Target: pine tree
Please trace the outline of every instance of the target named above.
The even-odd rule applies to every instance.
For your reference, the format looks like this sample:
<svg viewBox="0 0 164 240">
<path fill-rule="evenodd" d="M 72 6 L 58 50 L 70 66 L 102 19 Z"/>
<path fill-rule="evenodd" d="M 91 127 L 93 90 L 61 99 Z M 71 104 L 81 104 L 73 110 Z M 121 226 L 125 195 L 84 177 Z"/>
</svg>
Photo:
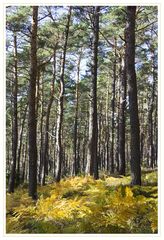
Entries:
<svg viewBox="0 0 164 240">
<path fill-rule="evenodd" d="M 132 185 L 141 185 L 141 176 L 140 155 L 140 136 L 139 121 L 138 112 L 137 91 L 136 75 L 135 68 L 135 27 L 136 7 L 134 6 L 128 6 L 127 9 L 127 15 L 126 36 L 126 50 L 125 54 L 126 62 L 126 70 L 128 86 L 129 101 L 130 121 L 131 144 L 131 159 L 130 161 L 131 169 Z"/>
<path fill-rule="evenodd" d="M 36 131 L 37 127 L 36 110 L 36 99 L 35 95 L 36 91 L 37 68 L 37 36 L 38 12 L 38 8 L 37 6 L 33 6 L 32 24 L 31 31 L 31 47 L 30 60 L 31 64 L 30 73 L 29 96 L 29 111 L 28 116 L 29 116 L 28 120 L 29 136 L 29 183 L 29 194 L 33 199 L 37 199 L 37 142 L 36 144 L 37 139 L 37 135 Z"/>
</svg>

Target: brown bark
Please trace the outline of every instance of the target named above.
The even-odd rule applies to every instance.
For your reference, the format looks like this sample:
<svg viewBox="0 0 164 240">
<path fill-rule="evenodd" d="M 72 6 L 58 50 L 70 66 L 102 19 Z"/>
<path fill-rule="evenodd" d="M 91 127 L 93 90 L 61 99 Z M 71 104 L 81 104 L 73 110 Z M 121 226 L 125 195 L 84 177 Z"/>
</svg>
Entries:
<svg viewBox="0 0 164 240">
<path fill-rule="evenodd" d="M 25 180 L 27 180 L 27 174 L 26 173 L 28 168 L 27 163 L 27 156 L 28 152 L 27 141 L 27 139 L 23 145 L 23 148 L 22 153 L 23 151 L 23 155 L 22 159 L 23 157 L 22 163 L 23 161 L 22 168 L 22 175 L 21 180 L 24 184 Z"/>
<path fill-rule="evenodd" d="M 82 56 L 82 52 L 80 52 L 80 53 L 77 64 L 77 76 L 76 85 L 75 102 L 75 114 L 74 131 L 74 171 L 75 175 L 77 175 L 79 171 L 78 155 L 77 150 L 77 144 L 78 136 L 77 138 L 78 130 L 78 126 L 79 110 L 79 89 L 80 73 L 80 65 Z"/>
<path fill-rule="evenodd" d="M 106 105 L 106 170 L 109 171 L 110 171 L 110 158 L 109 154 L 110 156 L 109 151 L 110 139 L 109 124 L 109 85 L 108 83 L 107 90 Z"/>
<path fill-rule="evenodd" d="M 112 99 L 111 103 L 112 109 L 112 121 L 111 126 L 112 130 L 111 137 L 112 137 L 111 142 L 111 161 L 110 172 L 113 173 L 114 173 L 114 143 L 115 143 L 114 141 L 115 137 L 114 139 L 115 127 L 115 102 L 116 86 L 116 56 L 117 58 L 116 53 L 116 45 L 117 47 L 116 38 L 115 41 L 115 47 L 114 52 L 115 52 L 114 56 L 113 71 L 113 75 L 112 92 Z"/>
<path fill-rule="evenodd" d="M 149 157 L 148 161 L 149 165 L 152 169 L 154 168 L 155 156 L 155 150 L 154 141 L 153 143 L 154 136 L 153 115 L 154 109 L 155 91 L 156 85 L 155 70 L 154 57 L 154 53 L 152 53 L 152 62 L 153 81 L 151 96 L 149 107 L 148 116 L 148 159 Z"/>
<path fill-rule="evenodd" d="M 51 83 L 50 93 L 50 97 L 47 108 L 46 113 L 45 130 L 44 136 L 44 140 L 42 156 L 43 161 L 42 165 L 41 176 L 41 185 L 45 185 L 45 176 L 48 175 L 48 154 L 49 140 L 48 136 L 49 128 L 49 121 L 51 109 L 54 99 L 54 84 L 56 76 L 56 49 L 54 49 L 53 69 L 53 75 Z"/>
<path fill-rule="evenodd" d="M 99 14 L 100 8 L 101 7 L 97 6 L 95 7 L 94 8 L 94 13 L 93 17 L 94 21 L 93 28 L 93 53 L 92 72 L 91 89 L 90 93 L 91 97 L 90 115 L 89 132 L 89 140 L 88 157 L 87 162 L 88 160 L 88 166 L 90 161 L 90 174 L 94 176 L 95 179 L 98 179 L 98 167 L 97 148 L 98 131 L 97 120 L 97 79 L 98 59 L 98 52 L 99 32 Z"/>
<path fill-rule="evenodd" d="M 36 90 L 37 68 L 37 26 L 38 20 L 37 22 L 38 14 L 38 8 L 37 6 L 33 6 L 32 24 L 31 33 L 31 50 L 30 59 L 31 65 L 30 70 L 30 74 L 29 95 L 29 114 L 28 118 L 29 138 L 29 188 L 29 195 L 34 199 L 38 198 L 37 197 L 37 143 L 36 145 L 37 134 L 36 130 L 37 130 L 36 108 L 36 100 L 35 96 Z"/>
<path fill-rule="evenodd" d="M 125 60 L 121 58 L 121 69 L 120 74 L 121 72 L 120 81 L 120 96 L 119 119 L 119 174 L 124 175 L 125 175 L 125 169 L 126 165 L 125 158 L 125 116 L 126 98 L 126 71 L 124 61 Z"/>
<path fill-rule="evenodd" d="M 18 136 L 18 128 L 17 111 L 17 101 L 18 83 L 18 74 L 17 70 L 18 66 L 17 67 L 18 62 L 17 49 L 17 36 L 15 32 L 14 34 L 14 81 L 12 94 L 13 96 L 13 118 L 12 135 L 12 164 L 10 176 L 9 181 L 8 191 L 9 193 L 14 192 L 15 184 L 16 170 L 17 154 Z"/>
<path fill-rule="evenodd" d="M 126 55 L 125 53 L 126 61 L 126 70 L 128 86 L 129 101 L 130 121 L 131 143 L 131 162 L 130 160 L 131 169 L 132 185 L 141 185 L 141 176 L 140 155 L 140 136 L 139 121 L 138 112 L 137 91 L 137 84 L 136 80 L 135 63 L 135 21 L 136 7 L 134 6 L 128 6 L 127 9 L 127 15 L 126 36 Z"/>
<path fill-rule="evenodd" d="M 56 165 L 55 178 L 57 182 L 59 182 L 61 178 L 61 169 L 63 157 L 62 142 L 62 133 L 63 115 L 63 106 L 65 89 L 64 80 L 65 64 L 67 47 L 69 31 L 71 15 L 72 8 L 70 7 L 68 12 L 67 23 L 65 31 L 65 40 L 64 44 L 63 53 L 61 61 L 61 65 L 60 82 L 60 90 L 58 106 L 58 115 L 57 120 L 56 139 Z"/>
<path fill-rule="evenodd" d="M 37 102 L 37 107 L 36 105 L 37 111 L 37 115 L 39 118 L 39 107 L 40 109 L 40 126 L 38 126 L 39 132 L 38 136 L 39 140 L 39 158 L 40 156 L 39 163 L 40 163 L 39 168 L 39 173 L 38 180 L 40 184 L 41 182 L 41 180 L 42 176 L 41 176 L 44 163 L 43 154 L 44 141 L 43 138 L 43 131 L 44 113 L 44 89 L 43 78 L 44 74 L 43 72 L 41 76 L 41 70 L 42 69 L 38 68 L 38 75 L 39 75 L 37 79 L 37 85 L 39 86 L 38 91 L 37 97 L 38 95 Z"/>
<path fill-rule="evenodd" d="M 22 123 L 19 136 L 18 152 L 17 163 L 17 183 L 19 186 L 20 182 L 20 165 L 21 155 L 22 145 L 23 135 L 25 122 L 26 118 L 27 110 L 28 105 L 27 104 L 24 111 L 23 120 L 22 118 Z"/>
</svg>

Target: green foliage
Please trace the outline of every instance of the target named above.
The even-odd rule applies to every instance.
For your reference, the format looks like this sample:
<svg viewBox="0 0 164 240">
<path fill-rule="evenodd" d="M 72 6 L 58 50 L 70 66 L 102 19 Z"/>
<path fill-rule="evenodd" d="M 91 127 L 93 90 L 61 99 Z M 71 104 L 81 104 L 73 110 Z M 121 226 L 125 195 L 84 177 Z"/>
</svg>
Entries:
<svg viewBox="0 0 164 240">
<path fill-rule="evenodd" d="M 156 172 L 149 172 L 144 174 L 143 180 L 146 186 L 130 186 L 130 177 L 125 177 L 121 176 L 117 177 L 104 175 L 102 179 L 95 180 L 91 177 L 79 177 L 67 178 L 58 183 L 53 183 L 42 187 L 38 187 L 39 199 L 36 203 L 27 196 L 27 189 L 23 188 L 18 188 L 14 194 L 7 194 L 7 233 L 157 233 L 157 186 L 151 186 L 152 176 L 156 177 Z"/>
</svg>

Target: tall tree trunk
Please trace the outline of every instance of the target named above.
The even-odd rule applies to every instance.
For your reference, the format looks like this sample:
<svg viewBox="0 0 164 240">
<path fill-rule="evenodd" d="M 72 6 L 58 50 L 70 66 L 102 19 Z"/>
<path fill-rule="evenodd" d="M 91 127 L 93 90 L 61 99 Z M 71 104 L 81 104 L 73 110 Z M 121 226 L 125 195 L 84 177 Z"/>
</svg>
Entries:
<svg viewBox="0 0 164 240">
<path fill-rule="evenodd" d="M 144 123 L 145 125 L 144 111 L 141 111 L 140 118 L 139 116 L 140 122 L 140 159 L 141 165 L 142 165 L 144 158 L 144 146 L 145 142 L 144 144 L 145 138 L 145 127 Z M 145 110 L 144 109 L 144 98 L 143 98 L 140 103 L 141 107 L 141 109 Z"/>
<path fill-rule="evenodd" d="M 67 46 L 69 31 L 71 15 L 71 12 L 72 8 L 70 7 L 68 12 L 67 23 L 65 31 L 65 39 L 63 51 L 63 55 L 61 60 L 61 64 L 60 83 L 60 92 L 58 106 L 58 116 L 57 120 L 56 139 L 56 165 L 55 178 L 57 182 L 59 182 L 61 178 L 61 168 L 63 155 L 62 150 L 62 133 L 63 115 L 63 105 L 65 89 L 64 82 L 65 63 L 66 56 Z"/>
<path fill-rule="evenodd" d="M 45 185 L 45 176 L 48 175 L 48 150 L 49 140 L 48 136 L 49 128 L 49 121 L 51 109 L 54 99 L 54 84 L 56 76 L 56 47 L 54 50 L 53 68 L 53 77 L 51 82 L 50 97 L 47 108 L 46 113 L 45 131 L 44 142 L 43 147 L 43 151 L 42 156 L 43 162 L 41 178 L 41 185 Z"/>
<path fill-rule="evenodd" d="M 158 160 L 157 162 L 158 158 L 158 96 L 156 96 L 156 100 L 155 111 L 155 118 L 154 125 L 155 123 L 154 130 L 154 137 L 155 139 L 154 138 L 155 144 L 155 167 L 159 166 L 158 165 Z"/>
<path fill-rule="evenodd" d="M 41 76 L 41 69 L 38 68 L 38 72 L 39 78 L 38 76 L 38 81 L 37 85 L 39 85 L 38 92 L 37 97 L 38 95 L 37 101 L 37 105 L 36 110 L 37 108 L 37 113 L 38 119 L 40 115 L 40 125 L 38 127 L 39 132 L 38 136 L 39 142 L 40 143 L 38 148 L 39 156 L 39 163 L 40 163 L 39 167 L 38 182 L 41 183 L 41 176 L 44 163 L 43 153 L 44 143 L 43 144 L 44 140 L 43 128 L 44 120 L 44 86 L 43 82 L 44 74 L 43 72 Z"/>
<path fill-rule="evenodd" d="M 120 92 L 121 94 L 120 87 L 121 82 L 120 78 L 121 74 L 120 72 L 119 75 L 117 79 L 117 96 L 116 100 L 117 112 L 117 124 L 115 128 L 116 128 L 116 146 L 115 155 L 116 169 L 119 174 L 120 165 L 119 156 L 119 147 L 120 133 L 119 128 L 120 112 Z M 119 69 L 120 71 L 121 73 L 121 69 Z"/>
<path fill-rule="evenodd" d="M 115 47 L 114 51 L 115 51 L 114 57 L 113 70 L 113 76 L 112 91 L 112 99 L 111 103 L 112 109 L 112 131 L 111 138 L 112 136 L 111 147 L 111 163 L 110 172 L 113 173 L 114 173 L 114 140 L 115 124 L 115 102 L 116 86 L 116 38 L 115 40 Z"/>
<path fill-rule="evenodd" d="M 108 83 L 107 90 L 106 105 L 106 165 L 107 165 L 106 169 L 109 173 L 110 169 L 110 162 L 109 149 L 110 139 L 109 124 L 109 85 Z"/>
<path fill-rule="evenodd" d="M 86 152 L 87 140 L 87 127 L 88 125 L 87 120 L 84 125 L 84 134 L 82 144 L 82 168 L 84 173 L 86 169 L 84 168 L 86 168 L 87 160 Z"/>
<path fill-rule="evenodd" d="M 98 6 L 94 7 L 93 22 L 93 48 L 92 46 L 93 55 L 92 72 L 91 89 L 90 93 L 91 97 L 90 116 L 89 131 L 89 141 L 88 156 L 88 160 L 86 161 L 90 162 L 90 174 L 94 176 L 95 179 L 98 179 L 98 167 L 97 148 L 98 131 L 97 120 L 97 78 L 98 58 L 98 51 L 99 31 L 99 16 L 100 8 L 101 7 Z"/>
<path fill-rule="evenodd" d="M 28 149 L 27 144 L 27 140 L 26 138 L 24 145 L 23 143 L 23 148 L 22 152 L 23 154 L 22 159 L 23 157 L 22 163 L 23 161 L 22 166 L 22 173 L 21 180 L 24 184 L 25 180 L 27 180 L 26 174 L 27 170 L 27 159 Z"/>
<path fill-rule="evenodd" d="M 14 76 L 13 93 L 12 91 L 13 99 L 13 119 L 12 136 L 12 163 L 11 174 L 10 174 L 8 190 L 9 193 L 14 192 L 15 184 L 16 169 L 17 155 L 18 136 L 18 128 L 17 111 L 17 101 L 18 83 L 18 79 L 17 66 L 18 62 L 17 55 L 17 36 L 15 31 L 14 36 Z"/>
<path fill-rule="evenodd" d="M 99 110 L 98 125 L 98 146 L 97 155 L 99 163 L 99 169 L 102 170 L 102 158 L 101 153 L 102 137 L 102 105 L 100 102 Z"/>
<path fill-rule="evenodd" d="M 23 134 L 25 122 L 26 118 L 27 110 L 28 105 L 26 105 L 24 112 L 22 123 L 19 136 L 19 145 L 18 150 L 17 165 L 17 183 L 19 186 L 20 182 L 20 164 L 21 154 L 22 146 Z"/>
<path fill-rule="evenodd" d="M 77 76 L 76 85 L 75 102 L 75 114 L 74 131 L 74 171 L 75 175 L 77 175 L 79 171 L 78 166 L 79 165 L 77 159 L 78 161 L 77 146 L 77 141 L 78 125 L 79 109 L 79 89 L 80 73 L 80 66 L 82 54 L 82 52 L 80 52 L 80 53 L 77 64 Z"/>
<path fill-rule="evenodd" d="M 29 114 L 28 118 L 29 138 L 29 194 L 33 199 L 37 199 L 37 147 L 36 143 L 37 135 L 36 129 L 37 131 L 36 107 L 36 100 L 35 96 L 36 90 L 37 67 L 37 26 L 38 20 L 37 22 L 38 14 L 38 8 L 37 6 L 33 6 L 32 24 L 31 33 L 31 52 L 30 59 L 31 63 L 30 72 L 29 96 Z"/>
<path fill-rule="evenodd" d="M 120 88 L 120 104 L 119 125 L 119 174 L 124 175 L 125 175 L 125 166 L 126 168 L 125 159 L 125 116 L 126 98 L 126 71 L 124 62 L 125 60 L 121 58 L 121 65 Z"/>
<path fill-rule="evenodd" d="M 135 21 L 136 7 L 134 6 L 128 6 L 127 9 L 127 15 L 126 36 L 126 69 L 128 85 L 129 101 L 130 120 L 131 142 L 131 162 L 130 160 L 131 169 L 132 185 L 141 185 L 141 176 L 140 155 L 140 136 L 139 121 L 138 112 L 137 91 L 137 84 L 136 80 L 135 63 Z"/>
<path fill-rule="evenodd" d="M 149 158 L 148 162 L 150 163 L 150 167 L 153 168 L 154 168 L 154 156 L 155 158 L 154 147 L 153 140 L 154 136 L 153 131 L 154 133 L 153 126 L 153 116 L 154 108 L 155 92 L 156 85 L 155 70 L 154 57 L 154 53 L 152 53 L 152 66 L 153 64 L 152 68 L 153 78 L 152 90 L 150 102 L 148 114 L 148 158 Z"/>
</svg>

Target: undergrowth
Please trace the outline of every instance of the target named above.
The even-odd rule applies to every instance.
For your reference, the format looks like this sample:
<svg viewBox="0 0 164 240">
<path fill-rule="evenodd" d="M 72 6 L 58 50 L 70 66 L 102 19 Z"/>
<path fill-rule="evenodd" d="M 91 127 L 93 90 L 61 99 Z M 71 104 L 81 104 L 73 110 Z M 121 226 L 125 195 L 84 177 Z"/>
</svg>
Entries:
<svg viewBox="0 0 164 240">
<path fill-rule="evenodd" d="M 42 187 L 38 187 L 39 198 L 37 202 L 31 200 L 27 193 L 27 189 L 19 187 L 13 194 L 7 194 L 6 202 L 7 206 L 6 229 L 6 233 L 157 233 L 157 172 L 143 173 L 143 186 L 130 186 L 130 177 L 103 176 L 102 179 L 95 180 L 91 177 L 75 177 L 63 179 L 60 183 L 52 183 Z"/>
</svg>

